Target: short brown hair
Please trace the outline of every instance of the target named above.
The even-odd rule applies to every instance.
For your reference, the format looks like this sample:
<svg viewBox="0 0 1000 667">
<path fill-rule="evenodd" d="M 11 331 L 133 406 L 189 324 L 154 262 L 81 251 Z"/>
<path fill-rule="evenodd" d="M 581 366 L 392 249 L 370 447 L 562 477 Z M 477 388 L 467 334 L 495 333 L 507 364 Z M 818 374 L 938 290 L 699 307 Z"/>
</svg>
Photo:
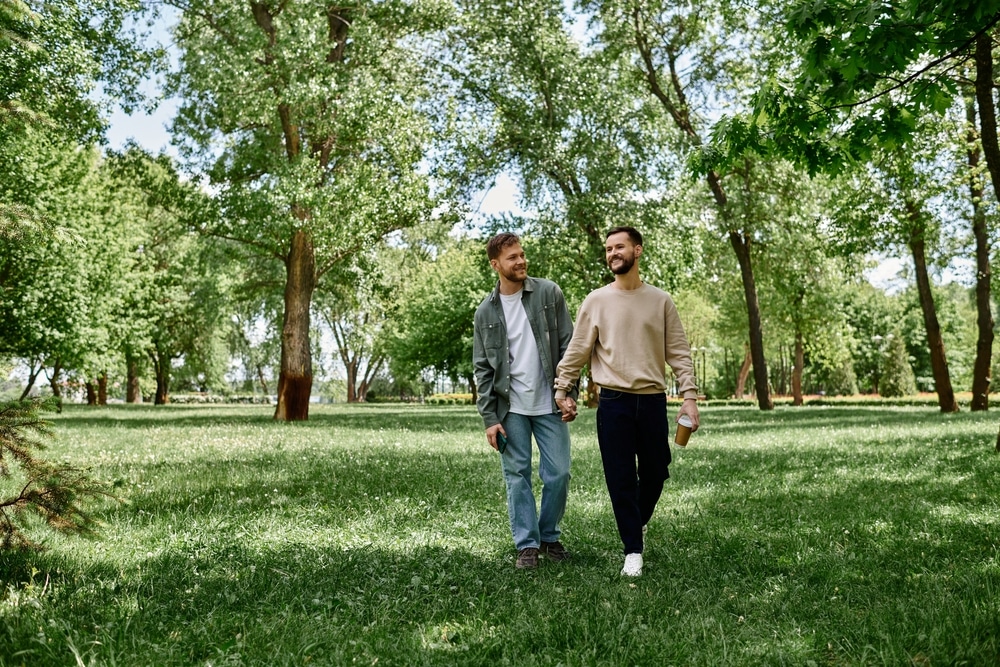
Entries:
<svg viewBox="0 0 1000 667">
<path fill-rule="evenodd" d="M 643 244 L 643 241 L 641 233 L 633 227 L 629 226 L 620 226 L 610 229 L 606 234 L 605 239 L 609 238 L 611 235 L 624 232 L 628 235 L 633 244 L 638 246 Z"/>
<path fill-rule="evenodd" d="M 497 259 L 501 253 L 503 249 L 516 243 L 520 245 L 520 240 L 517 235 L 509 232 L 503 232 L 495 235 L 487 242 L 487 255 L 490 260 Z"/>
</svg>

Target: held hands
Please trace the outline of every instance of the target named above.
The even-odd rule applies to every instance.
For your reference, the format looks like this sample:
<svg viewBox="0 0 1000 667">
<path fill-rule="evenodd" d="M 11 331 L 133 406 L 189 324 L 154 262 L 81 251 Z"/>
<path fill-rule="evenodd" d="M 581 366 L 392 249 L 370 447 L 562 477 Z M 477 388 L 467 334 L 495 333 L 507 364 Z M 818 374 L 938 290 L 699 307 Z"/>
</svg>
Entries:
<svg viewBox="0 0 1000 667">
<path fill-rule="evenodd" d="M 577 417 L 577 406 L 576 401 L 572 398 L 567 396 L 566 398 L 556 399 L 557 406 L 561 409 L 563 423 L 564 422 L 571 422 Z"/>
<path fill-rule="evenodd" d="M 499 451 L 497 441 L 497 434 L 501 433 L 506 437 L 506 433 L 501 424 L 496 424 L 486 429 L 486 438 L 489 445 L 495 450 Z"/>
</svg>

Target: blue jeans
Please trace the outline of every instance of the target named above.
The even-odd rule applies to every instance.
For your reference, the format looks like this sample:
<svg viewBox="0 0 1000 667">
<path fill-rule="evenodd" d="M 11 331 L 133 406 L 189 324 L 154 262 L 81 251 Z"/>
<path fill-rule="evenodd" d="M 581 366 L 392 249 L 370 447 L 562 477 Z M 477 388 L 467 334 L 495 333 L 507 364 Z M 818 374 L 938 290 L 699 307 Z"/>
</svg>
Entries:
<svg viewBox="0 0 1000 667">
<path fill-rule="evenodd" d="M 607 485 L 619 533 L 624 546 L 624 554 L 643 552 L 642 526 L 650 520 L 669 474 L 668 467 L 671 461 L 665 394 L 636 394 L 601 388 L 597 415 L 597 433 Z"/>
<path fill-rule="evenodd" d="M 570 476 L 570 442 L 568 425 L 562 421 L 559 413 L 531 417 L 509 412 L 502 423 L 509 442 L 501 458 L 503 473 L 506 482 L 508 513 L 513 538 L 517 549 L 538 548 L 541 542 L 556 542 L 560 536 L 559 524 L 565 512 Z M 532 433 L 537 444 L 540 455 L 539 475 L 543 483 L 540 514 L 536 512 L 536 504 L 532 489 Z"/>
</svg>

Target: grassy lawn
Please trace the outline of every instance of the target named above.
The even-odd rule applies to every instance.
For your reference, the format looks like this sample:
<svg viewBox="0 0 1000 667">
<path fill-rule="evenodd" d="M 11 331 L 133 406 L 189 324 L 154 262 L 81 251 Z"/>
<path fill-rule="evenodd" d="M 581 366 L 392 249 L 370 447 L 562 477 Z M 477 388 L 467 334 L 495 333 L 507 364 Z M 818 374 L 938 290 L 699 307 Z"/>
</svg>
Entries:
<svg viewBox="0 0 1000 667">
<path fill-rule="evenodd" d="M 484 444 L 480 420 L 472 407 L 314 406 L 309 423 L 273 424 L 270 407 L 122 407 L 95 410 L 75 406 L 53 418 L 58 436 L 49 453 L 92 468 L 96 477 L 114 484 L 122 502 L 100 507 L 101 540 L 51 537 L 43 554 L 0 554 L 0 665 L 85 665 L 1000 665 L 1000 457 L 993 450 L 1000 418 L 994 413 L 940 415 L 934 408 L 784 407 L 767 414 L 745 407 L 708 407 L 688 449 L 675 452 L 672 475 L 648 533 L 644 577 L 629 581 L 619 576 L 622 555 L 603 481 L 591 410 L 573 424 L 573 479 L 563 541 L 574 554 L 569 563 L 545 563 L 535 572 L 515 572 L 498 456 Z"/>
</svg>

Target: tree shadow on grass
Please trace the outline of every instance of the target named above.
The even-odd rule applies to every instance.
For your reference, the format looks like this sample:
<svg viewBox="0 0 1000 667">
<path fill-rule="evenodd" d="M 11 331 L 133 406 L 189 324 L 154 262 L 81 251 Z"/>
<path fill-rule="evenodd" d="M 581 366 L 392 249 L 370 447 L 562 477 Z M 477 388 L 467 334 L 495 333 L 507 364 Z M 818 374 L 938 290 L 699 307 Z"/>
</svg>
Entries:
<svg viewBox="0 0 1000 667">
<path fill-rule="evenodd" d="M 457 454 L 438 447 L 374 447 L 331 448 L 302 455 L 295 451 L 249 454 L 240 452 L 230 458 L 221 458 L 212 452 L 199 456 L 134 465 L 124 473 L 139 481 L 120 490 L 127 503 L 110 504 L 101 519 L 108 523 L 134 517 L 152 518 L 183 512 L 194 517 L 205 513 L 251 519 L 265 511 L 278 515 L 307 514 L 318 520 L 325 516 L 377 514 L 396 508 L 400 511 L 416 511 L 426 507 L 445 512 L 470 501 L 499 496 L 502 503 L 503 485 L 497 455 L 486 449 Z"/>
<path fill-rule="evenodd" d="M 347 428 L 449 432 L 482 429 L 482 421 L 474 406 L 434 406 L 399 404 L 352 404 L 322 405 L 312 407 L 309 420 L 302 422 L 282 422 L 273 420 L 273 406 L 211 405 L 202 406 L 176 405 L 157 406 L 139 405 L 117 405 L 110 408 L 100 408 L 72 405 L 65 408 L 62 414 L 53 417 L 59 426 L 64 425 L 71 428 L 86 427 L 148 429 L 158 427 L 184 428 L 249 424 L 276 429 L 328 429 L 332 426 Z"/>
<path fill-rule="evenodd" d="M 546 609 L 553 599 L 571 600 L 564 589 L 594 574 L 585 559 L 573 564 L 577 573 L 563 578 L 564 565 L 544 564 L 535 572 L 515 571 L 508 553 L 484 553 L 460 548 L 425 544 L 334 547 L 290 543 L 270 545 L 233 537 L 190 544 L 152 557 L 125 572 L 103 563 L 78 570 L 58 557 L 49 557 L 47 567 L 60 575 L 53 592 L 42 604 L 49 615 L 69 621 L 53 646 L 37 646 L 37 618 L 9 624 L 0 651 L 22 652 L 22 659 L 35 664 L 65 664 L 73 658 L 65 646 L 90 647 L 83 655 L 99 663 L 150 664 L 198 664 L 229 661 L 253 664 L 457 664 L 522 663 L 535 649 L 564 653 L 570 645 L 553 637 L 551 625 L 569 620 L 569 608 Z"/>
<path fill-rule="evenodd" d="M 985 413 L 979 412 L 942 413 L 935 408 L 882 406 L 814 407 L 781 406 L 772 411 L 764 411 L 748 408 L 710 406 L 703 409 L 703 426 L 707 432 L 718 434 L 738 433 L 747 428 L 766 428 L 795 429 L 804 431 L 834 429 L 866 429 L 874 427 L 911 427 L 922 424 L 930 428 L 938 428 L 943 424 L 989 422 L 995 430 L 996 420 Z"/>
</svg>

